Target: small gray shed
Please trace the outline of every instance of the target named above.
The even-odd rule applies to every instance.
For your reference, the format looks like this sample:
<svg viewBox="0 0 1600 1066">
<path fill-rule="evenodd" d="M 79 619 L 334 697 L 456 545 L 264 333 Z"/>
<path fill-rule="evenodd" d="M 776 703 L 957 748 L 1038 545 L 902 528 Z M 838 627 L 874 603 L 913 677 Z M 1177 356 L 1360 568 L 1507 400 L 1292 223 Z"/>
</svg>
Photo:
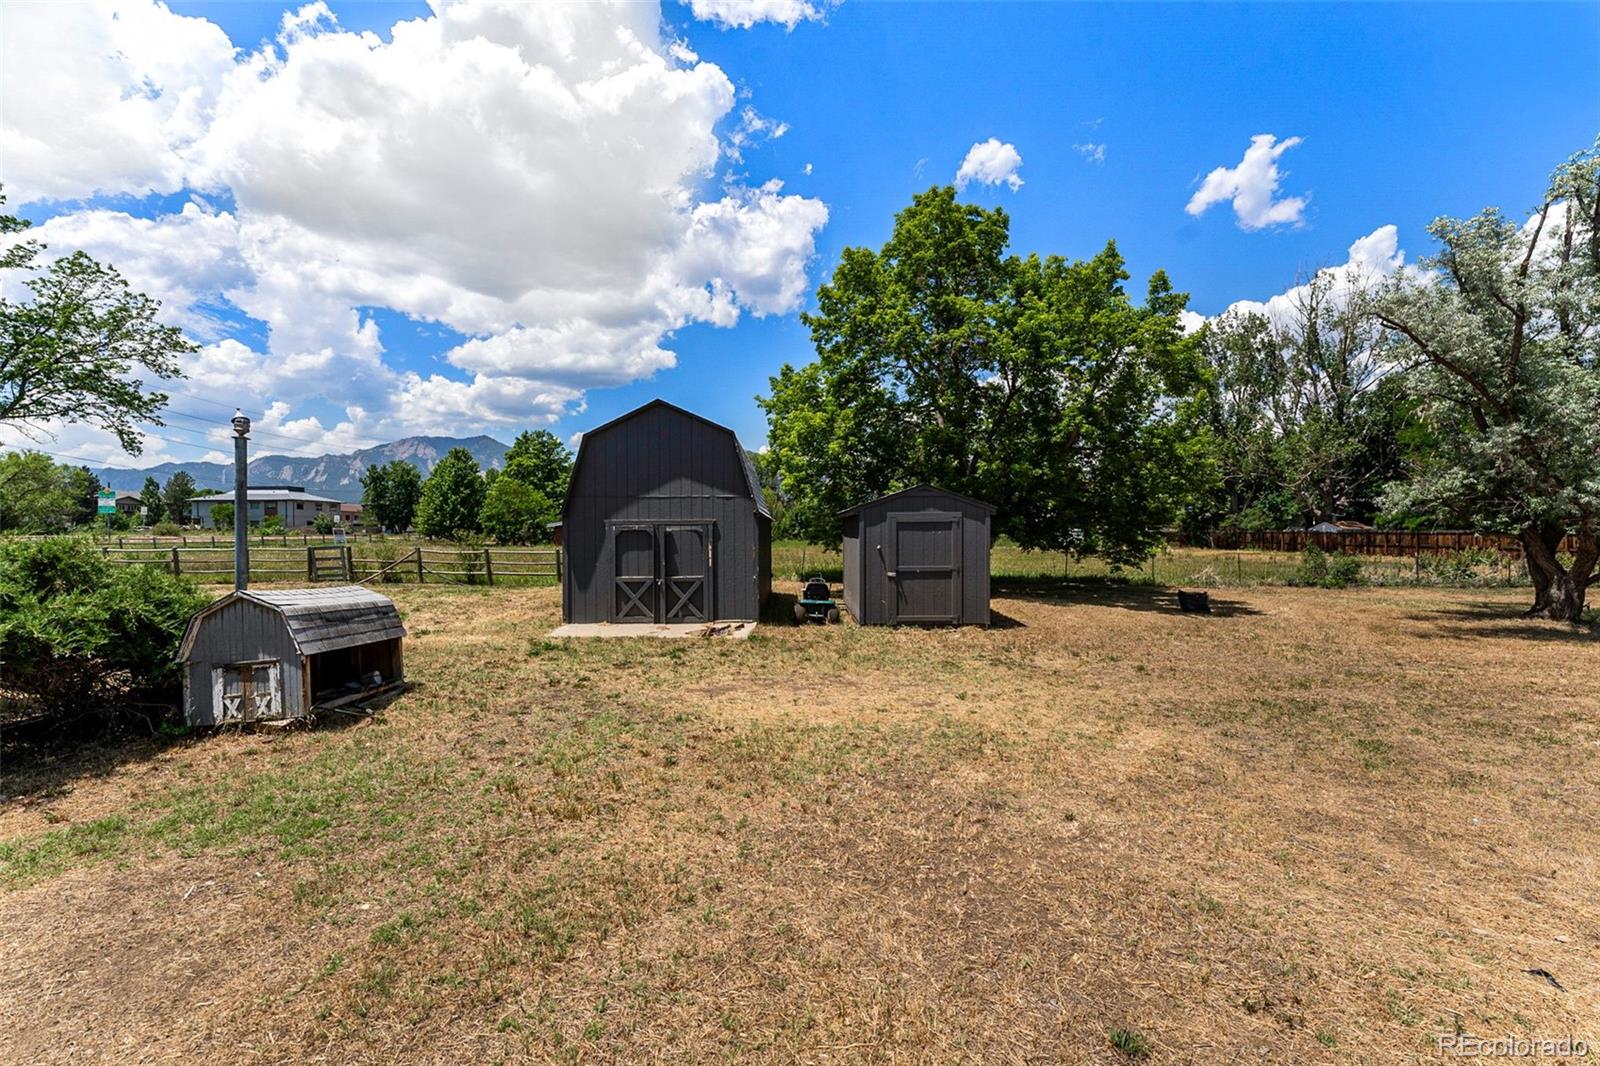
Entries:
<svg viewBox="0 0 1600 1066">
<path fill-rule="evenodd" d="M 565 559 L 563 574 L 563 621 L 583 623 L 687 623 L 757 619 L 771 589 L 771 517 L 750 459 L 730 429 L 658 399 L 582 435 L 563 508 L 560 542 Z"/>
<path fill-rule="evenodd" d="M 842 511 L 845 605 L 858 624 L 905 624 L 988 625 L 990 620 L 990 560 L 992 505 L 930 485 L 920 485 L 867 501 Z"/>
<path fill-rule="evenodd" d="M 317 710 L 379 695 L 399 686 L 403 680 L 402 639 L 406 634 L 393 601 L 362 586 L 232 592 L 197 612 L 189 622 L 177 658 L 182 665 L 185 715 L 190 726 L 302 718 Z"/>
</svg>

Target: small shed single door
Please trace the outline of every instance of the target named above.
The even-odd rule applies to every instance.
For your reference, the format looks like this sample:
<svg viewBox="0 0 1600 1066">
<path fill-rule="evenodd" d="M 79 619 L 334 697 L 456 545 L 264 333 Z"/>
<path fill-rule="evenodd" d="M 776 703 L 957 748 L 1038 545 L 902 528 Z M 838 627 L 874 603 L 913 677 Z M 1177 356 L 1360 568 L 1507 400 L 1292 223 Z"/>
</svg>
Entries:
<svg viewBox="0 0 1600 1066">
<path fill-rule="evenodd" d="M 213 668 L 213 690 L 215 717 L 217 722 L 272 720 L 282 717 L 282 685 L 280 664 L 276 661 L 236 663 Z"/>
<path fill-rule="evenodd" d="M 613 620 L 617 622 L 650 623 L 657 621 L 660 604 L 656 531 L 652 524 L 628 524 L 611 526 L 613 573 Z"/>
<path fill-rule="evenodd" d="M 670 623 L 684 623 L 710 621 L 712 608 L 712 545 L 711 526 L 707 524 L 671 524 L 660 526 L 660 556 L 663 566 L 663 621 Z"/>
<path fill-rule="evenodd" d="M 956 514 L 913 512 L 888 515 L 890 551 L 887 572 L 890 591 L 891 619 L 897 623 L 955 623 L 959 621 L 961 598 L 961 516 Z"/>
</svg>

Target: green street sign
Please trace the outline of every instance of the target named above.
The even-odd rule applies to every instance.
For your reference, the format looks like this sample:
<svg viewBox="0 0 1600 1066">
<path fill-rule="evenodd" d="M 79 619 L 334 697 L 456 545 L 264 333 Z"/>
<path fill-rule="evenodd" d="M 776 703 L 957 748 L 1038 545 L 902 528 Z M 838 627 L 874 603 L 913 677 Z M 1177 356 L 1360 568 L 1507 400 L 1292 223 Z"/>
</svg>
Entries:
<svg viewBox="0 0 1600 1066">
<path fill-rule="evenodd" d="M 109 489 L 104 489 L 98 492 L 98 500 L 97 513 L 103 515 L 116 513 L 116 491 Z"/>
</svg>

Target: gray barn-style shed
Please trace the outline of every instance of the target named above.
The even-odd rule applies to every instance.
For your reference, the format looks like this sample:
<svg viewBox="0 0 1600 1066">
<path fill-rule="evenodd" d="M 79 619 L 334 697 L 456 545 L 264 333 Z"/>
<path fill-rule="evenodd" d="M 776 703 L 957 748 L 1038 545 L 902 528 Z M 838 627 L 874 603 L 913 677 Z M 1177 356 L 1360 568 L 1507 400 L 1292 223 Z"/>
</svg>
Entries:
<svg viewBox="0 0 1600 1066">
<path fill-rule="evenodd" d="M 920 485 L 864 502 L 841 512 L 843 527 L 844 599 L 850 614 L 861 624 L 907 624 L 988 625 L 990 620 L 990 560 L 992 505 L 930 485 Z"/>
<path fill-rule="evenodd" d="M 757 619 L 771 591 L 771 517 L 751 461 L 731 430 L 658 399 L 582 435 L 563 510 L 560 544 L 564 553 L 563 616 L 565 622 L 678 623 Z"/>
<path fill-rule="evenodd" d="M 190 620 L 180 648 L 186 720 L 193 726 L 302 718 L 316 710 L 378 695 L 403 682 L 402 639 L 406 634 L 393 600 L 360 586 L 339 587 L 264 591 L 234 591 L 197 612 Z"/>
</svg>

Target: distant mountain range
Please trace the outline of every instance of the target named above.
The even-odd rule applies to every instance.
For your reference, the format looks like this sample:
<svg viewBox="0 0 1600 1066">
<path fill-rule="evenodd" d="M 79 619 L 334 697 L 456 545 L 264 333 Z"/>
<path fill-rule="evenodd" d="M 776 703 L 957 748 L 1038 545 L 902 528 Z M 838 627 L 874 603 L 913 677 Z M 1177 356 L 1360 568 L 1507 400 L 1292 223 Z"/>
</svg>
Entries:
<svg viewBox="0 0 1600 1066">
<path fill-rule="evenodd" d="M 507 445 L 487 436 L 463 438 L 416 436 L 346 454 L 327 454 L 314 458 L 265 454 L 251 460 L 248 470 L 249 484 L 257 486 L 294 485 L 304 487 L 307 492 L 342 501 L 357 502 L 362 498 L 361 474 L 367 467 L 404 459 L 426 477 L 437 462 L 453 447 L 465 447 L 484 469 L 501 468 Z M 232 490 L 234 474 L 232 463 L 196 462 L 169 462 L 138 469 L 107 467 L 92 470 L 105 486 L 120 491 L 139 491 L 149 476 L 163 483 L 177 471 L 187 471 L 200 489 Z"/>
</svg>

